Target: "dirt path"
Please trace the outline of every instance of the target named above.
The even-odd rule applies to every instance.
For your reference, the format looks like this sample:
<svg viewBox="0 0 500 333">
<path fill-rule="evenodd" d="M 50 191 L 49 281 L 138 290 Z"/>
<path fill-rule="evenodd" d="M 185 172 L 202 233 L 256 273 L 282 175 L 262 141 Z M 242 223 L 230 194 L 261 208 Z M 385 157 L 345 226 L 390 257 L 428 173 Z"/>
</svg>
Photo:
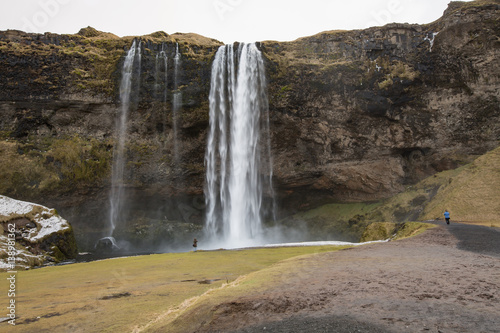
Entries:
<svg viewBox="0 0 500 333">
<path fill-rule="evenodd" d="M 386 243 L 369 245 L 331 253 L 320 254 L 302 262 L 283 274 L 280 283 L 263 291 L 219 305 L 214 310 L 217 315 L 209 326 L 200 331 L 213 332 L 371 332 L 496 332 L 500 332 L 500 232 L 487 228 L 473 226 L 441 224 L 438 228 L 434 228 L 414 238 Z"/>
</svg>

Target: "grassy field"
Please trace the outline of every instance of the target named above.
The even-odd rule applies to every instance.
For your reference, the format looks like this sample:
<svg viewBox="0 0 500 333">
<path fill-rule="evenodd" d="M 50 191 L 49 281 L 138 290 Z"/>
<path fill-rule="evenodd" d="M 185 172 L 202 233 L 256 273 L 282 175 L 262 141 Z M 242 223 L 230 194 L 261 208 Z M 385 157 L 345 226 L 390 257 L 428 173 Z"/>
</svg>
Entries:
<svg viewBox="0 0 500 333">
<path fill-rule="evenodd" d="M 114 259 L 18 272 L 16 284 L 16 332 L 97 332 L 142 331 L 158 322 L 164 322 L 165 315 L 180 308 L 191 299 L 199 297 L 210 290 L 223 288 L 243 276 L 272 266 L 285 259 L 310 254 L 337 250 L 341 247 L 323 246 L 319 247 L 297 247 L 224 251 L 202 251 L 185 253 L 163 254 Z M 7 295 L 8 283 L 0 283 L 0 295 Z M 0 324 L 0 332 L 11 327 L 5 322 Z M 0 280 L 6 281 L 7 273 L 0 273 Z M 2 297 L 6 307 L 8 301 L 6 297 Z"/>
</svg>

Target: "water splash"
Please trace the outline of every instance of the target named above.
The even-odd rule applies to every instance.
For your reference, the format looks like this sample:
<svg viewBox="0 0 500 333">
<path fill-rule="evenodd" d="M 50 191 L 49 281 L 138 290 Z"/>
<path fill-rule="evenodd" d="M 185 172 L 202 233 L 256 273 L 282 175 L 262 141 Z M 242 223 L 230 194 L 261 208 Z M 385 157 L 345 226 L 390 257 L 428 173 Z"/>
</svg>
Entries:
<svg viewBox="0 0 500 333">
<path fill-rule="evenodd" d="M 126 56 L 122 70 L 122 77 L 120 87 L 120 100 L 121 104 L 119 116 L 116 122 L 117 137 L 115 146 L 113 152 L 112 177 L 111 182 L 110 203 L 109 222 L 110 229 L 109 236 L 112 236 L 115 229 L 118 223 L 123 217 L 123 197 L 124 183 L 125 159 L 125 142 L 127 134 L 127 123 L 130 110 L 132 91 L 138 92 L 134 86 L 133 76 L 136 71 L 140 78 L 141 48 L 141 42 L 138 43 L 134 40 L 131 47 Z M 138 79 L 135 84 L 140 84 Z"/>
<path fill-rule="evenodd" d="M 220 47 L 214 59 L 209 100 L 210 104 L 210 123 L 205 160 L 206 168 L 206 186 L 205 190 L 206 206 L 206 219 L 205 230 L 208 238 L 218 242 L 214 246 L 236 247 L 259 245 L 263 240 L 263 231 L 262 222 L 264 214 L 262 204 L 264 190 L 273 197 L 271 180 L 272 176 L 272 165 L 270 149 L 268 105 L 264 63 L 260 52 L 255 44 L 240 44 L 236 52 L 233 44 Z"/>
</svg>

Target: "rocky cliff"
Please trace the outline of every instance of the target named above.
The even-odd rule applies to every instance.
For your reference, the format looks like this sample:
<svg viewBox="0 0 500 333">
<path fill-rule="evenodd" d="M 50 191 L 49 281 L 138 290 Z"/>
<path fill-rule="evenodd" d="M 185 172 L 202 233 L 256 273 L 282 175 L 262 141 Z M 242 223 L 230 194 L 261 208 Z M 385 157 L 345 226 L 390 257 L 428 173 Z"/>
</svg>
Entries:
<svg viewBox="0 0 500 333">
<path fill-rule="evenodd" d="M 331 31 L 289 42 L 266 41 L 258 44 L 266 60 L 271 124 L 271 143 L 274 162 L 274 180 L 281 215 L 327 202 L 373 201 L 394 195 L 405 187 L 439 171 L 454 168 L 499 145 L 500 51 L 499 1 L 475 1 L 471 2 L 452 2 L 441 19 L 426 25 L 393 24 L 357 31 Z M 32 34 L 16 31 L 0 32 L 0 148 L 2 155 L 0 193 L 54 207 L 73 224 L 78 241 L 85 247 L 102 234 L 107 215 L 115 121 L 119 108 L 120 74 L 126 52 L 134 37 L 120 38 L 88 27 L 74 35 Z M 123 230 L 142 240 L 155 234 L 167 239 L 179 230 L 196 230 L 203 218 L 204 154 L 206 144 L 211 63 L 220 42 L 193 34 L 167 34 L 158 32 L 147 36 L 135 37 L 142 41 L 141 80 L 130 119 L 127 147 L 126 192 L 133 221 Z M 180 128 L 174 139 L 172 112 L 174 81 L 173 60 L 177 46 L 181 55 L 181 66 L 177 79 L 182 98 Z M 158 55 L 163 50 L 167 57 L 167 79 L 158 81 Z M 173 155 L 175 143 L 179 145 L 181 153 L 177 163 Z"/>
<path fill-rule="evenodd" d="M 467 3 L 453 2 L 440 20 L 427 25 L 391 24 L 381 27 L 358 31 L 338 31 L 326 32 L 289 43 L 264 42 L 262 47 L 269 60 L 270 94 L 273 119 L 275 171 L 279 185 L 286 191 L 292 188 L 299 193 L 299 201 L 309 190 L 316 190 L 341 201 L 374 200 L 389 196 L 402 190 L 404 185 L 411 184 L 435 172 L 456 167 L 472 155 L 484 153 L 499 144 L 499 75 L 499 49 L 498 4 Z"/>
</svg>

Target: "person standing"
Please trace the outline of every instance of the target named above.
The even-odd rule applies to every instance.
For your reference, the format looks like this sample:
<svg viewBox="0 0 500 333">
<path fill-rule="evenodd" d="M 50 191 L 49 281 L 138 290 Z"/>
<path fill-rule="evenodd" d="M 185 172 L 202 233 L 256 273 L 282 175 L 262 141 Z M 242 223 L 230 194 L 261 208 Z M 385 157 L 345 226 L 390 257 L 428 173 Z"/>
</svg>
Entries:
<svg viewBox="0 0 500 333">
<path fill-rule="evenodd" d="M 197 249 L 197 244 L 198 242 L 196 238 L 194 238 L 193 243 L 194 250 L 196 253 Z"/>
<path fill-rule="evenodd" d="M 446 222 L 446 224 L 450 224 L 450 214 L 448 210 L 445 210 L 444 215 Z"/>
</svg>

